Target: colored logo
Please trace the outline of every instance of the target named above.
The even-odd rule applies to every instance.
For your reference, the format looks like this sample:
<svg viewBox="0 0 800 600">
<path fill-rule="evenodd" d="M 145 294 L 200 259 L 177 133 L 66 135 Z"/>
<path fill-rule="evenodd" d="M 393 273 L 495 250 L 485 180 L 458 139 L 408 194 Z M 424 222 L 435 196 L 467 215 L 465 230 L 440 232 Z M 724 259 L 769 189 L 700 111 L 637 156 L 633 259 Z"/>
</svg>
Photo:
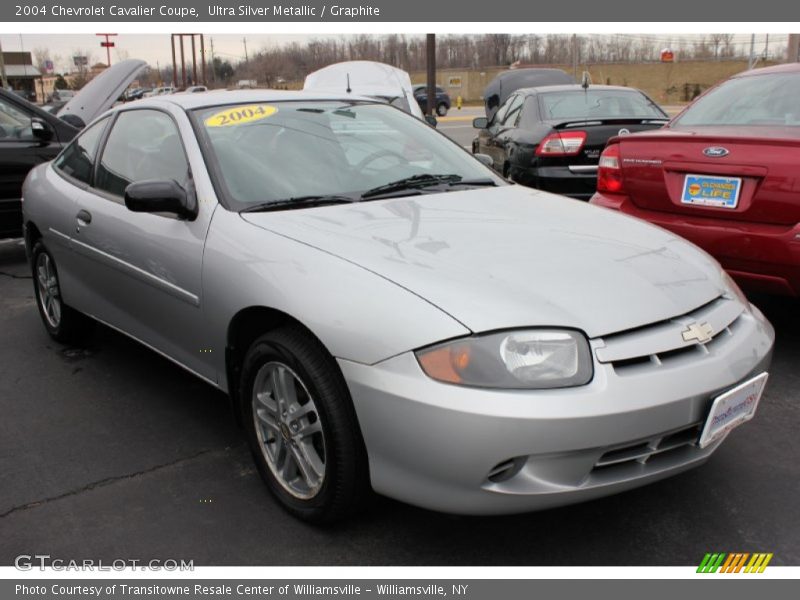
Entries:
<svg viewBox="0 0 800 600">
<path fill-rule="evenodd" d="M 729 150 L 723 147 L 708 147 L 703 150 L 703 154 L 709 157 L 723 157 L 729 155 Z"/>
<path fill-rule="evenodd" d="M 700 185 L 696 183 L 692 183 L 691 185 L 690 183 L 688 190 L 689 194 L 694 196 L 700 194 L 701 190 L 702 189 Z"/>
<path fill-rule="evenodd" d="M 699 573 L 715 573 L 719 571 L 721 573 L 763 573 L 773 556 L 773 553 L 706 553 L 696 572 Z"/>
</svg>

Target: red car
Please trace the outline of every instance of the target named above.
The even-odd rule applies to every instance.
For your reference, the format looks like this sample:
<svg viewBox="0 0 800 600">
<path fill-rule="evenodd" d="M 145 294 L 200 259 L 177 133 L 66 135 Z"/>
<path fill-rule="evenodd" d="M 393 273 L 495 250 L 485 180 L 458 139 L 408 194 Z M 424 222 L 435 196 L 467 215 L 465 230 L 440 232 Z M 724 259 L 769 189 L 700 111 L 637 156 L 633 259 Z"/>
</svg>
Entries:
<svg viewBox="0 0 800 600">
<path fill-rule="evenodd" d="M 662 129 L 611 139 L 600 158 L 597 191 L 590 202 L 636 216 L 675 232 L 711 253 L 740 284 L 750 290 L 800 297 L 800 63 L 752 70 L 735 76 L 705 93 Z"/>
</svg>

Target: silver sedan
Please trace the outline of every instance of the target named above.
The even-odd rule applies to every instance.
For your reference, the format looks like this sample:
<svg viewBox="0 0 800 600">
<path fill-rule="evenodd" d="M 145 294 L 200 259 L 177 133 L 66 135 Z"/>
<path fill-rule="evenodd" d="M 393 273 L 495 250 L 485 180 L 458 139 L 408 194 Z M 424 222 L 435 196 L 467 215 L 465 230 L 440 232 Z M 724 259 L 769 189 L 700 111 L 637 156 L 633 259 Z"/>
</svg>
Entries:
<svg viewBox="0 0 800 600">
<path fill-rule="evenodd" d="M 443 135 L 391 106 L 353 97 L 263 90 L 162 96 L 119 107 L 94 120 L 53 162 L 33 169 L 24 186 L 24 225 L 36 296 L 45 328 L 58 342 L 81 338 L 97 320 L 135 339 L 230 395 L 264 480 L 280 503 L 299 518 L 317 522 L 336 520 L 359 508 L 371 490 L 423 507 L 457 513 L 510 513 L 566 504 L 614 493 L 670 476 L 705 462 L 732 429 L 753 417 L 766 382 L 774 335 L 772 327 L 713 259 L 689 243 L 649 224 L 572 200 L 507 183 Z"/>
</svg>

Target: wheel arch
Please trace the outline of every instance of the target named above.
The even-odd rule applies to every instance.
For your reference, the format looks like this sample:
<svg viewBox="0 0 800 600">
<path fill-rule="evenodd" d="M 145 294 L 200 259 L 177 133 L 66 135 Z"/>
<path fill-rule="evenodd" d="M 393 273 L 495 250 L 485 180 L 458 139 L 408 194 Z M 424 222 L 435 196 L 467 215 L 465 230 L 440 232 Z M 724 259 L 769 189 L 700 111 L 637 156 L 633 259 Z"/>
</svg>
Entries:
<svg viewBox="0 0 800 600">
<path fill-rule="evenodd" d="M 289 325 L 297 327 L 315 339 L 328 354 L 333 358 L 332 354 L 322 340 L 304 324 L 292 315 L 277 309 L 265 306 L 253 305 L 239 310 L 231 319 L 226 330 L 225 364 L 225 371 L 228 387 L 228 391 L 237 420 L 241 417 L 238 409 L 239 395 L 239 379 L 244 358 L 251 344 L 260 336 L 281 327 Z"/>
</svg>

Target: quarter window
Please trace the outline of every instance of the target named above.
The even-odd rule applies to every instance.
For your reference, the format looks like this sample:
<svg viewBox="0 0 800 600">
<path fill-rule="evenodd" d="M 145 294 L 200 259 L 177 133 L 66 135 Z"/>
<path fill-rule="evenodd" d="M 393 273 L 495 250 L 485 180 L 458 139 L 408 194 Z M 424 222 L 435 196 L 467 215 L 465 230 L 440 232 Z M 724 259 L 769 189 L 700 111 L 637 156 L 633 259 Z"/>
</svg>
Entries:
<svg viewBox="0 0 800 600">
<path fill-rule="evenodd" d="M 149 110 L 130 110 L 121 113 L 114 124 L 109 135 L 98 166 L 95 184 L 96 188 L 120 197 L 124 196 L 125 188 L 131 183 L 144 180 L 174 180 L 182 185 L 186 183 L 189 171 L 187 161 L 176 125 L 168 115 L 161 111 Z"/>
<path fill-rule="evenodd" d="M 97 150 L 104 131 L 109 121 L 108 116 L 86 128 L 55 160 L 54 166 L 67 175 L 84 183 L 90 183 L 93 165 Z"/>
<path fill-rule="evenodd" d="M 502 124 L 509 127 L 513 127 L 516 123 L 523 105 L 524 100 L 524 96 L 520 95 L 516 95 L 508 107 L 503 118 Z"/>
</svg>

